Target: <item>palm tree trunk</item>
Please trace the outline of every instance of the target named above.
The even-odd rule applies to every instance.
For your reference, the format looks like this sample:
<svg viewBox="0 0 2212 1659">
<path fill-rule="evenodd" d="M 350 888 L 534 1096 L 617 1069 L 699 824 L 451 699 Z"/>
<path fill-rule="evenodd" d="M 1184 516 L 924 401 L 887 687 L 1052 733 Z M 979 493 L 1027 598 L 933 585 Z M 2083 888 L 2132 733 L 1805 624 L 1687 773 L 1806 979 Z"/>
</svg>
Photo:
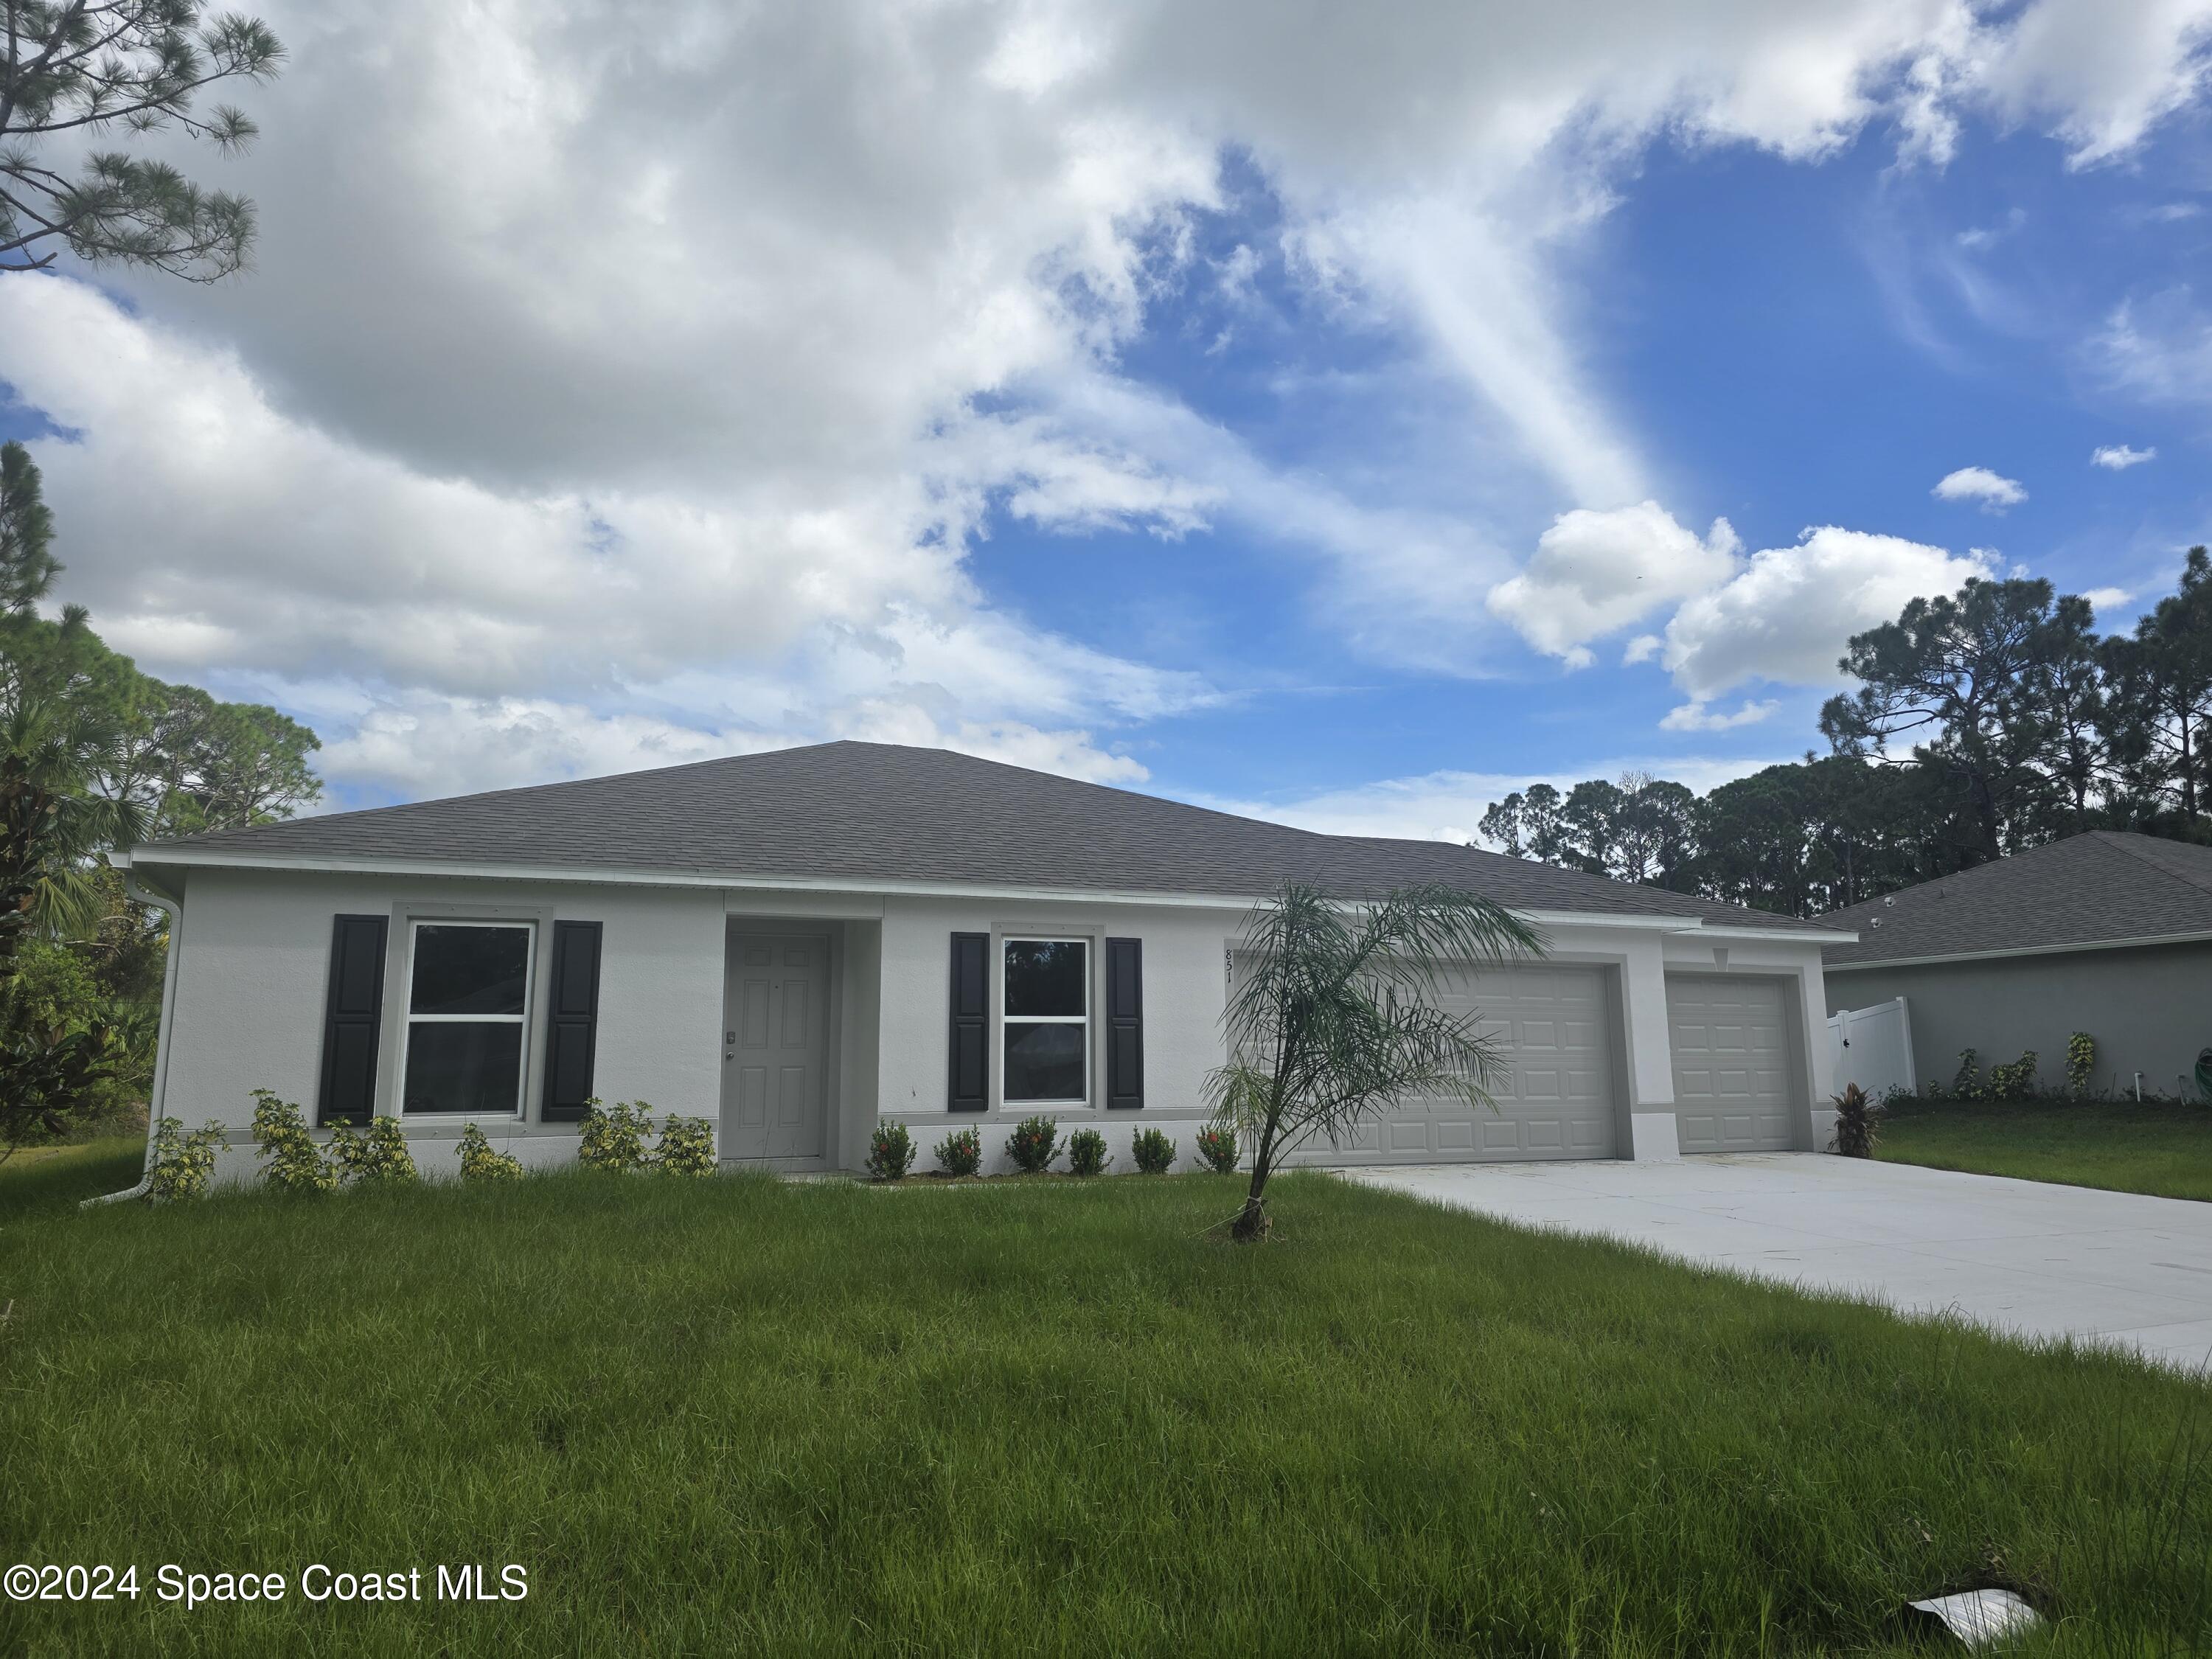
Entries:
<svg viewBox="0 0 2212 1659">
<path fill-rule="evenodd" d="M 1252 1175 L 1243 1209 L 1232 1226 L 1232 1238 L 1237 1243 L 1255 1243 L 1264 1237 L 1271 1225 L 1265 1211 L 1264 1191 L 1271 1170 L 1278 1112 L 1271 1111 L 1262 1126 L 1259 1143 L 1255 1149 Z"/>
</svg>

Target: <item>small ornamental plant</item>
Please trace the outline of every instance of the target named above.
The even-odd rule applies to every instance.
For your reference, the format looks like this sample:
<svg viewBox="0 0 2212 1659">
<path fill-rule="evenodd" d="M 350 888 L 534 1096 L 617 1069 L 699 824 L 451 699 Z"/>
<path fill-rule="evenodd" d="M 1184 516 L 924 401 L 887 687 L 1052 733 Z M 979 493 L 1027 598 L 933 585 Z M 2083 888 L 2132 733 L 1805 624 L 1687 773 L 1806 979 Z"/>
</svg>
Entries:
<svg viewBox="0 0 2212 1659">
<path fill-rule="evenodd" d="M 2077 1031 L 2071 1036 L 2068 1042 L 2065 1067 L 2066 1085 L 2069 1093 L 2083 1097 L 2089 1092 L 2095 1064 L 2096 1047 L 2094 1036 L 2084 1031 Z"/>
<path fill-rule="evenodd" d="M 979 1132 L 973 1127 L 950 1133 L 934 1147 L 934 1157 L 944 1173 L 953 1177 L 974 1176 L 980 1169 L 982 1153 Z"/>
<path fill-rule="evenodd" d="M 1212 1172 L 1221 1175 L 1231 1174 L 1237 1167 L 1239 1153 L 1237 1138 L 1233 1130 L 1217 1125 L 1202 1129 L 1196 1137 L 1196 1148 L 1200 1157 Z"/>
<path fill-rule="evenodd" d="M 265 1184 L 276 1190 L 301 1193 L 326 1193 L 337 1189 L 339 1172 L 325 1158 L 307 1127 L 301 1108 L 264 1088 L 252 1091 L 255 1104 L 251 1133 L 263 1165 L 262 1177 Z"/>
<path fill-rule="evenodd" d="M 610 1109 L 596 1097 L 586 1100 L 578 1151 L 578 1163 L 586 1168 L 617 1173 L 635 1171 L 646 1166 L 647 1142 L 652 1128 L 650 1112 L 646 1102 L 618 1103 Z"/>
<path fill-rule="evenodd" d="M 1052 1120 L 1039 1115 L 1023 1119 L 1006 1142 L 1006 1153 L 1024 1174 L 1045 1173 L 1058 1155 L 1058 1125 Z"/>
<path fill-rule="evenodd" d="M 1987 1092 L 1997 1101 L 2013 1101 L 2033 1097 L 2037 1089 L 2038 1055 L 2034 1050 L 2027 1050 L 2015 1061 L 1990 1067 L 1988 1073 Z"/>
<path fill-rule="evenodd" d="M 389 1116 L 373 1117 L 366 1136 L 356 1133 L 350 1125 L 342 1124 L 333 1127 L 328 1158 L 339 1177 L 349 1183 L 413 1182 L 420 1178 L 398 1119 Z"/>
<path fill-rule="evenodd" d="M 1870 1101 L 1858 1084 L 1850 1084 L 1832 1099 L 1838 1114 L 1833 1133 L 1832 1151 L 1847 1157 L 1869 1159 L 1874 1154 L 1882 1108 Z"/>
<path fill-rule="evenodd" d="M 1978 1098 L 1981 1092 L 1978 1051 L 1970 1048 L 1960 1051 L 1960 1064 L 1953 1081 L 1952 1092 L 1958 1098 L 1969 1100 Z"/>
<path fill-rule="evenodd" d="M 868 1174 L 878 1182 L 896 1182 L 904 1178 L 913 1165 L 917 1152 L 908 1127 L 902 1122 L 879 1123 L 872 1133 L 866 1167 Z"/>
<path fill-rule="evenodd" d="M 220 1122 L 210 1122 L 187 1136 L 174 1119 L 164 1117 L 155 1127 L 147 1197 L 154 1202 L 199 1198 L 206 1194 L 225 1129 Z"/>
<path fill-rule="evenodd" d="M 1176 1156 L 1176 1147 L 1172 1139 L 1158 1129 L 1147 1127 L 1138 1132 L 1133 1139 L 1132 1152 L 1137 1168 L 1140 1173 L 1150 1175 L 1165 1174 L 1171 1167 Z"/>
<path fill-rule="evenodd" d="M 518 1158 L 494 1147 L 478 1126 L 472 1122 L 466 1125 L 458 1144 L 460 1180 L 471 1183 L 492 1183 L 520 1181 L 526 1173 Z"/>
<path fill-rule="evenodd" d="M 1070 1173 L 1077 1176 L 1087 1177 L 1101 1175 L 1112 1161 L 1107 1153 L 1105 1139 L 1098 1130 L 1085 1127 L 1076 1131 L 1068 1138 L 1067 1151 Z"/>
<path fill-rule="evenodd" d="M 652 1159 L 653 1167 L 665 1174 L 694 1177 L 712 1176 L 718 1170 L 713 1125 L 706 1118 L 671 1115 L 664 1122 L 658 1147 Z"/>
</svg>

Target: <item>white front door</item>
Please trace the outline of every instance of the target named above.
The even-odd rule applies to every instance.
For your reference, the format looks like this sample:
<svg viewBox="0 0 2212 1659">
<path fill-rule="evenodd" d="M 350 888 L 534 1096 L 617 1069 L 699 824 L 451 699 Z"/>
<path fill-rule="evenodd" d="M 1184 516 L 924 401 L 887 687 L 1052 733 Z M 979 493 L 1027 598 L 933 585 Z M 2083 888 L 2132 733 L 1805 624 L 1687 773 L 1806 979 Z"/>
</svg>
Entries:
<svg viewBox="0 0 2212 1659">
<path fill-rule="evenodd" d="M 824 1154 L 826 1043 L 830 941 L 823 936 L 748 932 L 731 935 L 726 975 L 720 1158 L 726 1160 L 819 1159 Z"/>
</svg>

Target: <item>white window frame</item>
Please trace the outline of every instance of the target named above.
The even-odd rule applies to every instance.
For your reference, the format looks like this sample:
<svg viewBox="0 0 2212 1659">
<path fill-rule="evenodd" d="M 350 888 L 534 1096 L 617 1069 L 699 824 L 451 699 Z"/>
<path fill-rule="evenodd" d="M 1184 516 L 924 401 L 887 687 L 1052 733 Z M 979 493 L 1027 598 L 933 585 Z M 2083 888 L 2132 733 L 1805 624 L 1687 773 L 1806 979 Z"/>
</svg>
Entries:
<svg viewBox="0 0 2212 1659">
<path fill-rule="evenodd" d="M 406 1109 L 406 1080 L 413 1028 L 416 1024 L 512 1024 L 520 1028 L 516 1100 L 510 1116 L 518 1121 L 524 1117 L 531 1073 L 530 1024 L 535 999 L 538 933 L 536 921 L 483 918 L 465 915 L 427 915 L 409 918 L 407 951 L 399 997 L 402 1039 L 395 1081 L 395 1113 L 404 1122 L 459 1122 L 480 1119 L 483 1114 L 435 1111 L 409 1113 Z M 497 928 L 523 932 L 526 937 L 526 970 L 522 997 L 523 1011 L 519 1014 L 416 1014 L 412 1010 L 413 978 L 419 930 L 424 927 Z"/>
<path fill-rule="evenodd" d="M 1086 1108 L 1090 1105 L 1091 1075 L 1095 1053 L 1091 1016 L 1095 943 L 1089 936 L 1028 933 L 1000 936 L 1000 971 L 998 1004 L 1000 1012 L 996 1066 L 1001 1108 L 1007 1109 L 1043 1108 Z M 1013 1100 L 1007 1093 L 1005 1074 L 1006 1031 L 1011 1025 L 1077 1025 L 1084 1028 L 1083 1095 L 1072 1098 Z M 1006 957 L 1010 947 L 1024 944 L 1073 944 L 1081 947 L 1084 953 L 1082 1013 L 1060 1016 L 1013 1015 L 1005 1012 L 1008 1005 L 1006 983 Z"/>
</svg>

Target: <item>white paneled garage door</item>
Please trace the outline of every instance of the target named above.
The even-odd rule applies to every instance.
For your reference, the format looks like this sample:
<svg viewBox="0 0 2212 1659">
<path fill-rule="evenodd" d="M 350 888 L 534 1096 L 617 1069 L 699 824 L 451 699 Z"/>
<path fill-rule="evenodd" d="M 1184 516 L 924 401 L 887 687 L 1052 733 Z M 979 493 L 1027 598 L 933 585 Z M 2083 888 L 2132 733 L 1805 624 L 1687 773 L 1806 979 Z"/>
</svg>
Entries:
<svg viewBox="0 0 2212 1659">
<path fill-rule="evenodd" d="M 1784 989 L 1777 979 L 1700 975 L 1668 975 L 1666 988 L 1680 1147 L 1684 1153 L 1790 1150 L 1797 1145 L 1789 1088 Z"/>
<path fill-rule="evenodd" d="M 1480 1011 L 1480 1030 L 1498 1042 L 1507 1064 L 1506 1079 L 1495 1089 L 1498 1112 L 1471 1110 L 1464 1102 L 1408 1100 L 1363 1127 L 1355 1140 L 1334 1149 L 1323 1139 L 1302 1150 L 1295 1163 L 1334 1164 L 1594 1158 L 1616 1156 L 1607 1004 L 1601 969 L 1563 966 L 1503 969 L 1458 976 L 1442 1000 L 1451 1012 Z"/>
</svg>

